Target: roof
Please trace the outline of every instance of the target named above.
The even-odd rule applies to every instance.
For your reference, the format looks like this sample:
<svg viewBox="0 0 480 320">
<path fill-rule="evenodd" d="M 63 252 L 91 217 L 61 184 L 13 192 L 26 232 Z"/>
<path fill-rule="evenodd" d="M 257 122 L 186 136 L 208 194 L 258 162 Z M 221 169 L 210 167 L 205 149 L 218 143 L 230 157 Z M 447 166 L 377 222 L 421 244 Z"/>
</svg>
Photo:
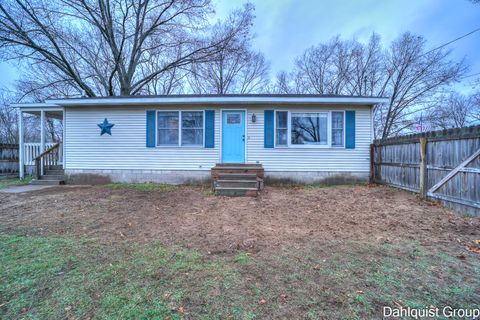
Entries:
<svg viewBox="0 0 480 320">
<path fill-rule="evenodd" d="M 214 105 L 272 105 L 287 104 L 291 105 L 320 104 L 340 104 L 373 105 L 388 102 L 388 98 L 383 97 L 367 96 L 329 95 L 295 94 L 232 94 L 216 95 L 161 95 L 129 96 L 97 97 L 70 98 L 60 99 L 50 99 L 42 103 L 15 104 L 15 106 L 21 108 L 63 107 L 98 106 L 129 106 L 164 105 L 173 105 L 177 104 L 188 105 L 199 105 L 203 104 Z"/>
</svg>

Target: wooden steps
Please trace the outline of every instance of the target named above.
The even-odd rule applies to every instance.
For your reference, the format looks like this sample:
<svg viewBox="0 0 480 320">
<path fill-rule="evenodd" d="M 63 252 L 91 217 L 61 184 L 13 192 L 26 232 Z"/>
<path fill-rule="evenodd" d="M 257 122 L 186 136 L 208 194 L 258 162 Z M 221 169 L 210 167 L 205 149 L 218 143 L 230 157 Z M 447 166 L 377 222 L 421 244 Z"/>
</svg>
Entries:
<svg viewBox="0 0 480 320">
<path fill-rule="evenodd" d="M 212 168 L 211 171 L 214 191 L 216 195 L 233 196 L 257 196 L 258 192 L 263 189 L 263 182 L 264 170 L 261 164 L 225 164 L 221 163 Z"/>
<path fill-rule="evenodd" d="M 30 184 L 37 185 L 61 185 L 65 184 L 64 170 L 63 170 L 61 165 L 57 165 L 55 166 L 50 166 L 46 168 L 45 167 L 45 171 L 44 175 L 40 176 L 40 179 L 35 179 L 30 182 Z"/>
</svg>

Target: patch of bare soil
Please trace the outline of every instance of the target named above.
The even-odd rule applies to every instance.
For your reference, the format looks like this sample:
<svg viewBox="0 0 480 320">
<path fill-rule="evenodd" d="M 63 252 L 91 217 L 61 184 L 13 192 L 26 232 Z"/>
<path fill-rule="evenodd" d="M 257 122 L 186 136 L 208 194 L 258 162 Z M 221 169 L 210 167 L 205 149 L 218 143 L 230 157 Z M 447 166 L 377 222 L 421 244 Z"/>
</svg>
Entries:
<svg viewBox="0 0 480 320">
<path fill-rule="evenodd" d="M 0 194 L 0 231 L 12 233 L 20 232 L 31 234 L 74 234 L 106 240 L 130 239 L 136 241 L 158 240 L 166 244 L 178 244 L 205 252 L 220 253 L 242 250 L 254 252 L 268 248 L 289 245 L 302 246 L 316 241 L 331 240 L 375 241 L 382 242 L 415 241 L 428 246 L 450 246 L 453 242 L 457 248 L 480 238 L 480 219 L 453 214 L 441 206 L 420 200 L 413 194 L 381 186 L 346 186 L 326 188 L 287 188 L 283 189 L 268 187 L 256 198 L 233 198 L 205 195 L 201 187 L 182 186 L 172 191 L 141 192 L 128 189 L 108 189 L 102 186 L 81 187 L 67 186 L 20 194 Z"/>
</svg>

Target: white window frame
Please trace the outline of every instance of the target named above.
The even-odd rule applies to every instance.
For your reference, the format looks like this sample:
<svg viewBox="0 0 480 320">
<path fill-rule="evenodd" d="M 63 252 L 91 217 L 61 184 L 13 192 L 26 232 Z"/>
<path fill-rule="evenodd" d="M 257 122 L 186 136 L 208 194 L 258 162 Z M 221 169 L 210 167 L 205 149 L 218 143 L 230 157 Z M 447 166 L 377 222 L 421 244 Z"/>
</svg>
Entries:
<svg viewBox="0 0 480 320">
<path fill-rule="evenodd" d="M 288 148 L 289 144 L 289 131 L 290 127 L 289 120 L 290 119 L 289 115 L 289 111 L 285 110 L 274 110 L 274 148 Z M 287 144 L 285 145 L 277 145 L 277 112 L 286 112 L 287 114 Z"/>
<path fill-rule="evenodd" d="M 165 110 L 156 110 L 155 128 L 156 132 L 156 147 L 161 148 L 205 148 L 205 110 L 192 109 L 184 110 Z M 203 141 L 201 145 L 182 145 L 182 112 L 202 112 L 203 121 L 202 125 L 203 135 Z M 158 112 L 177 112 L 179 115 L 179 137 L 177 145 L 160 145 L 158 137 L 159 132 L 158 131 Z"/>
<path fill-rule="evenodd" d="M 345 132 L 346 128 L 346 111 L 344 110 L 332 110 L 331 112 L 330 110 L 330 115 L 334 112 L 339 112 L 343 113 L 343 146 L 334 146 L 330 140 L 330 143 L 332 148 L 345 148 L 346 142 L 346 136 Z M 330 126 L 331 124 L 330 136 L 332 133 L 333 127 L 331 122 Z"/>
<path fill-rule="evenodd" d="M 279 149 L 284 148 L 312 148 L 323 149 L 330 148 L 341 149 L 345 149 L 346 143 L 346 136 L 345 132 L 346 128 L 346 114 L 345 110 L 329 110 L 307 109 L 290 110 L 280 109 L 274 109 L 274 147 Z M 327 145 L 321 145 L 295 144 L 291 144 L 291 117 L 292 113 L 327 113 Z M 332 112 L 343 112 L 344 117 L 343 126 L 343 146 L 332 146 Z M 287 145 L 283 145 L 277 146 L 276 123 L 277 117 L 276 112 L 287 112 Z"/>
</svg>

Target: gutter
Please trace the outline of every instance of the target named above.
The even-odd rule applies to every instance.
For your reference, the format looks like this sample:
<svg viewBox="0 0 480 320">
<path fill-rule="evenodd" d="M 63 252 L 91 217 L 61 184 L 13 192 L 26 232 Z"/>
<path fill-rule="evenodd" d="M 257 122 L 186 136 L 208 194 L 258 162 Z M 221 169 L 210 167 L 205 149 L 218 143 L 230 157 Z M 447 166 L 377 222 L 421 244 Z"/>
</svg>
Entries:
<svg viewBox="0 0 480 320">
<path fill-rule="evenodd" d="M 265 105 L 302 105 L 325 104 L 374 105 L 388 102 L 389 98 L 363 97 L 310 97 L 306 96 L 290 97 L 278 97 L 274 96 L 268 97 L 260 97 L 256 96 L 248 97 L 234 97 L 230 96 L 222 97 L 174 97 L 176 96 L 167 97 L 143 97 L 101 98 L 60 99 L 46 100 L 46 103 L 20 104 L 14 105 L 15 107 L 24 108 L 67 107 L 96 106 L 144 106 L 167 105 Z"/>
</svg>

